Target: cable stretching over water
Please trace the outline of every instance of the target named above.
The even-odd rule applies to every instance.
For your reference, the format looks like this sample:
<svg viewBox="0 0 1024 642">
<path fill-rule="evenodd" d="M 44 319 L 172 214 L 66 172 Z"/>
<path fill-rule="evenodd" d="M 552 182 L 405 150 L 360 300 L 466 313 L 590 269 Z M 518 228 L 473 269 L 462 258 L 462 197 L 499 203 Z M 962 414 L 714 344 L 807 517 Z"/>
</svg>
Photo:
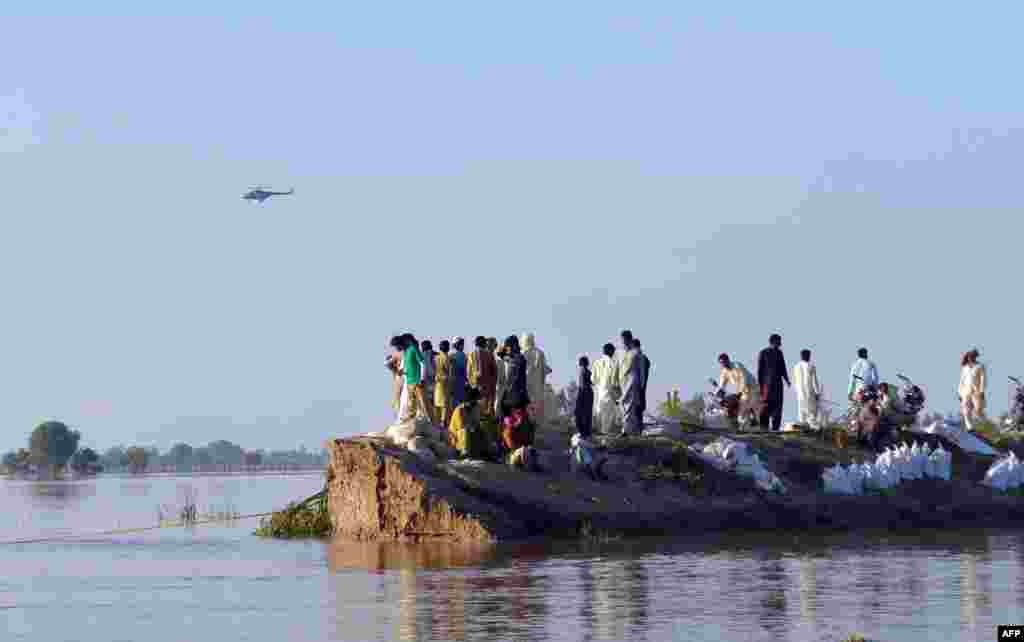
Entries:
<svg viewBox="0 0 1024 642">
<path fill-rule="evenodd" d="M 86 537 L 94 537 L 108 535 L 115 535 L 142 532 L 156 530 L 163 528 L 174 528 L 215 523 L 220 523 L 260 517 L 272 516 L 273 512 L 241 515 L 225 518 L 219 518 L 193 521 L 188 523 L 178 522 L 148 527 L 126 528 L 95 532 L 67 535 L 0 541 L 0 545 L 11 545 L 69 541 Z"/>
</svg>

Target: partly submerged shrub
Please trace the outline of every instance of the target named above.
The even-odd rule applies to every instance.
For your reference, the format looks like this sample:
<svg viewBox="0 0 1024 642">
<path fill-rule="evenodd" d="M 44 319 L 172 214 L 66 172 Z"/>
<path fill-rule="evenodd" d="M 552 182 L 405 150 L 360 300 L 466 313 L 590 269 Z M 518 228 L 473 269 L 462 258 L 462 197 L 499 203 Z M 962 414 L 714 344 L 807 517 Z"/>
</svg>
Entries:
<svg viewBox="0 0 1024 642">
<path fill-rule="evenodd" d="M 327 493 L 325 489 L 319 493 L 301 502 L 289 504 L 284 510 L 274 513 L 269 517 L 261 519 L 259 527 L 256 531 L 256 535 L 270 537 L 282 538 L 313 537 L 325 537 L 331 533 L 331 524 L 327 507 Z"/>
</svg>

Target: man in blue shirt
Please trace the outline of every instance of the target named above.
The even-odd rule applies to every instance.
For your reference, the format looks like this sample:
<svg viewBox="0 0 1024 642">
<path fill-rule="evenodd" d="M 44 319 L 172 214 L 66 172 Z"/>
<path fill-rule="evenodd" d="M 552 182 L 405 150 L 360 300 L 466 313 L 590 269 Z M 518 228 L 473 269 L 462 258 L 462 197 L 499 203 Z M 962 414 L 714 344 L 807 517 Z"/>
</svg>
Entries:
<svg viewBox="0 0 1024 642">
<path fill-rule="evenodd" d="M 880 382 L 877 368 L 875 364 L 868 359 L 868 349 L 863 347 L 858 350 L 858 358 L 854 363 L 851 369 L 848 391 L 848 398 L 852 401 L 856 392 L 862 387 L 867 386 L 873 386 L 877 387 Z"/>
</svg>

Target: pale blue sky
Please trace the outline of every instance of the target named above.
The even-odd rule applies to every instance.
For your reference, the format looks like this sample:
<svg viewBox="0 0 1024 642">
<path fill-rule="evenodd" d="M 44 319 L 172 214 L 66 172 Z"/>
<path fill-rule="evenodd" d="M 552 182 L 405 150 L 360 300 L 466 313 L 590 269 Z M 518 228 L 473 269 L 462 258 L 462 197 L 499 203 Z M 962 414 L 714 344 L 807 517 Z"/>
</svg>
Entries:
<svg viewBox="0 0 1024 642">
<path fill-rule="evenodd" d="M 278 3 L 234 5 L 176 2 L 177 15 L 150 15 L 132 3 L 49 3 L 49 15 L 0 8 L 0 173 L 4 194 L 0 248 L 4 304 L 0 450 L 21 446 L 35 422 L 57 417 L 83 430 L 87 445 L 199 443 L 226 437 L 250 447 L 319 447 L 326 437 L 381 429 L 389 419 L 389 382 L 382 363 L 389 335 L 409 329 L 423 338 L 536 332 L 561 384 L 571 378 L 574 360 L 630 327 L 655 363 L 650 393 L 657 401 L 674 384 L 690 395 L 717 373 L 716 354 L 726 350 L 749 365 L 772 331 L 782 332 L 789 362 L 810 346 L 827 389 L 840 393 L 857 346 L 867 345 L 886 380 L 903 368 L 925 386 L 932 410 L 952 409 L 959 354 L 976 343 L 990 365 L 993 411 L 1006 409 L 1006 374 L 1024 374 L 1016 299 L 1024 113 L 1019 78 L 1021 11 L 1014 6 L 869 5 L 757 4 L 686 9 L 679 3 L 520 3 L 500 9 L 482 3 L 325 5 L 321 11 Z M 255 182 L 296 189 L 296 196 L 253 207 L 238 197 Z"/>
</svg>

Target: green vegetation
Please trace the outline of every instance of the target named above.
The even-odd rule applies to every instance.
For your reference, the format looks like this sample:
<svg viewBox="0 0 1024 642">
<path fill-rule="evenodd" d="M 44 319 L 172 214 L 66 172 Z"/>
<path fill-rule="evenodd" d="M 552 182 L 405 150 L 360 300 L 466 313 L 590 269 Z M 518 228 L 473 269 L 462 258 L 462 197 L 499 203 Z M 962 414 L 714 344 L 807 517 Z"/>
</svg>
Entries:
<svg viewBox="0 0 1024 642">
<path fill-rule="evenodd" d="M 999 450 L 1019 450 L 1024 444 L 1024 433 L 1016 431 L 1007 432 L 1003 432 L 1001 427 L 992 422 L 980 422 L 974 426 L 974 432 L 983 437 Z"/>
<path fill-rule="evenodd" d="M 681 401 L 677 392 L 669 394 L 666 400 L 659 403 L 658 408 L 659 416 L 664 418 L 699 423 L 703 417 L 704 407 L 703 395 L 697 393 L 687 401 Z"/>
<path fill-rule="evenodd" d="M 861 635 L 857 633 L 852 633 L 846 638 L 841 642 L 869 642 L 866 638 Z"/>
<path fill-rule="evenodd" d="M 70 465 L 75 472 L 82 475 L 91 474 L 96 474 L 102 470 L 102 466 L 99 463 L 99 456 L 95 451 L 90 448 L 79 449 L 72 457 Z"/>
<path fill-rule="evenodd" d="M 327 506 L 327 491 L 326 487 L 322 491 L 300 502 L 290 504 L 282 511 L 276 512 L 268 518 L 261 519 L 259 527 L 254 533 L 259 536 L 282 538 L 325 537 L 331 533 L 331 526 Z"/>
</svg>

